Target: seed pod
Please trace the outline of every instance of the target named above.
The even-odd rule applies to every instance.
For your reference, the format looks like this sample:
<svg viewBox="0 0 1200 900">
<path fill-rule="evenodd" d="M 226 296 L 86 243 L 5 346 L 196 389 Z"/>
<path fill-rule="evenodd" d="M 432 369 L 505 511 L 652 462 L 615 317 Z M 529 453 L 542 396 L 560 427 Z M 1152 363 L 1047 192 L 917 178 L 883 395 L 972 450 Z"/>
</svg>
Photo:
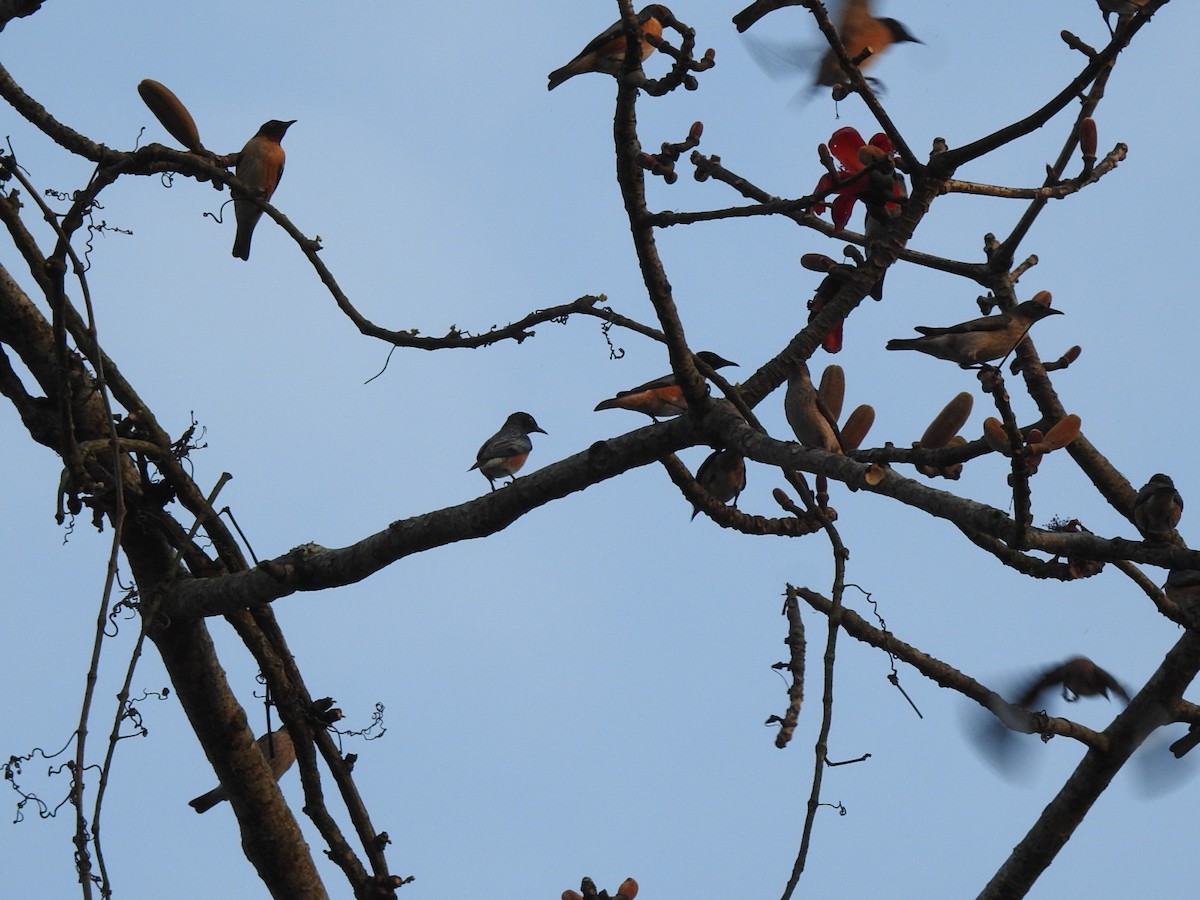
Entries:
<svg viewBox="0 0 1200 900">
<path fill-rule="evenodd" d="M 845 378 L 843 369 L 837 365 L 828 365 L 823 372 L 818 390 L 818 395 L 835 422 L 840 418 L 844 400 Z"/>
<path fill-rule="evenodd" d="M 859 448 L 873 424 L 875 417 L 875 410 L 869 405 L 864 404 L 859 406 L 851 413 L 841 431 L 841 442 L 843 451 L 855 450 Z"/>
<path fill-rule="evenodd" d="M 1049 307 L 1052 302 L 1052 296 L 1050 292 L 1044 290 L 1038 292 L 1030 299 L 1035 302 L 1045 307 Z"/>
<path fill-rule="evenodd" d="M 634 900 L 638 893 L 638 883 L 631 877 L 624 880 L 618 890 L 618 897 L 624 898 L 624 900 Z"/>
<path fill-rule="evenodd" d="M 1094 118 L 1086 117 L 1079 124 L 1079 138 L 1082 158 L 1095 162 L 1098 140 L 1097 127 Z"/>
<path fill-rule="evenodd" d="M 1011 456 L 1012 450 L 1007 436 L 1004 431 L 1002 423 L 994 417 L 987 417 L 983 423 L 983 436 L 985 440 L 992 449 L 1006 456 Z"/>
<path fill-rule="evenodd" d="M 1063 448 L 1069 445 L 1080 433 L 1081 423 L 1080 416 L 1070 413 L 1053 426 L 1047 433 L 1044 439 L 1046 445 L 1047 452 Z"/>
<path fill-rule="evenodd" d="M 144 79 L 139 84 L 137 89 L 141 98 L 167 131 L 189 150 L 199 153 L 204 151 L 195 122 L 186 107 L 173 92 L 162 84 L 151 79 Z"/>
<path fill-rule="evenodd" d="M 922 447 L 934 449 L 946 446 L 965 424 L 973 408 L 973 396 L 966 392 L 961 392 L 946 405 L 930 424 L 919 441 Z"/>
</svg>

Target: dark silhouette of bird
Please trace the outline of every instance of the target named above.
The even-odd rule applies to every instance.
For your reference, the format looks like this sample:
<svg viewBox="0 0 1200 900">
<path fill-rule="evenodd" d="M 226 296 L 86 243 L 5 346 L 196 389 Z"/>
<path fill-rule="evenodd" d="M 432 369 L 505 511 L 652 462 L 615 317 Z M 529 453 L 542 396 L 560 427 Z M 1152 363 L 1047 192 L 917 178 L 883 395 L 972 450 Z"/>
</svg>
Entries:
<svg viewBox="0 0 1200 900">
<path fill-rule="evenodd" d="M 825 450 L 832 453 L 842 453 L 840 437 L 835 420 L 821 399 L 818 391 L 813 383 L 806 363 L 800 362 L 790 371 L 784 402 L 785 417 L 801 445 Z"/>
<path fill-rule="evenodd" d="M 548 90 L 552 90 L 575 75 L 592 72 L 614 75 L 619 73 L 624 62 L 627 40 L 622 22 L 618 21 L 590 41 L 578 55 L 565 65 L 551 72 L 548 77 Z M 665 23 L 673 21 L 673 16 L 667 8 L 660 4 L 651 4 L 640 11 L 636 18 L 642 33 L 639 42 L 640 58 L 643 62 L 655 49 L 655 45 L 646 39 L 647 34 L 653 41 L 661 37 Z"/>
<path fill-rule="evenodd" d="M 603 401 L 595 406 L 595 411 L 620 408 L 643 413 L 654 419 L 676 416 L 687 411 L 687 402 L 673 372 L 628 390 L 619 392 L 615 397 Z M 729 366 L 738 366 L 733 362 L 729 361 L 710 351 L 701 351 L 695 355 L 714 370 Z"/>
<path fill-rule="evenodd" d="M 273 195 L 284 172 L 285 154 L 280 142 L 287 130 L 295 121 L 270 120 L 262 125 L 258 131 L 242 149 L 235 171 L 237 178 L 251 188 L 255 196 L 268 201 Z M 264 211 L 243 193 L 234 189 L 232 193 L 237 228 L 232 255 L 245 260 L 249 259 L 251 241 L 254 230 Z"/>
<path fill-rule="evenodd" d="M 294 744 L 285 726 L 281 727 L 258 738 L 256 743 L 270 766 L 273 776 L 277 780 L 289 769 L 296 759 Z M 225 787 L 220 785 L 188 802 L 198 813 L 203 813 L 219 803 L 229 798 Z"/>
<path fill-rule="evenodd" d="M 1035 300 L 1026 300 L 1007 312 L 975 319 L 947 327 L 916 326 L 915 330 L 921 333 L 923 337 L 889 340 L 885 348 L 889 350 L 915 350 L 942 359 L 957 363 L 964 369 L 1006 356 L 1024 337 L 1033 324 L 1048 316 L 1061 314 L 1060 310 L 1054 309 Z"/>
<path fill-rule="evenodd" d="M 1129 16 L 1139 11 L 1148 0 L 1097 0 L 1098 7 L 1102 10 L 1105 23 L 1112 35 L 1114 31 L 1110 21 L 1110 16 L 1115 13 L 1120 17 Z"/>
<path fill-rule="evenodd" d="M 509 416 L 500 430 L 483 444 L 477 453 L 477 461 L 468 471 L 478 468 L 488 480 L 491 490 L 495 490 L 494 480 L 508 476 L 515 481 L 515 473 L 523 467 L 532 449 L 532 443 L 529 436 L 533 432 L 547 434 L 536 422 L 532 416 L 525 412 L 515 412 Z"/>
<path fill-rule="evenodd" d="M 1163 589 L 1167 597 L 1184 611 L 1194 614 L 1200 614 L 1200 570 L 1175 568 L 1170 570 Z"/>
<path fill-rule="evenodd" d="M 1133 503 L 1133 517 L 1135 525 L 1144 536 L 1155 539 L 1167 539 L 1180 520 L 1183 509 L 1183 501 L 1170 477 L 1161 473 L 1152 476 L 1148 482 L 1138 491 Z"/>
<path fill-rule="evenodd" d="M 714 499 L 724 504 L 731 502 L 736 506 L 737 499 L 746 485 L 746 466 L 744 457 L 735 451 L 728 449 L 717 449 L 703 461 L 696 474 L 696 480 Z M 701 509 L 697 505 L 691 516 L 693 520 Z"/>
<path fill-rule="evenodd" d="M 1081 697 L 1102 696 L 1108 700 L 1110 691 L 1128 703 L 1130 699 L 1128 692 L 1115 678 L 1088 658 L 1079 656 L 1067 660 L 1061 664 L 1047 670 L 1029 685 L 1015 701 L 1015 705 L 1028 710 L 1033 708 L 1041 694 L 1052 688 L 1060 686 L 1063 699 L 1073 703 Z"/>
</svg>

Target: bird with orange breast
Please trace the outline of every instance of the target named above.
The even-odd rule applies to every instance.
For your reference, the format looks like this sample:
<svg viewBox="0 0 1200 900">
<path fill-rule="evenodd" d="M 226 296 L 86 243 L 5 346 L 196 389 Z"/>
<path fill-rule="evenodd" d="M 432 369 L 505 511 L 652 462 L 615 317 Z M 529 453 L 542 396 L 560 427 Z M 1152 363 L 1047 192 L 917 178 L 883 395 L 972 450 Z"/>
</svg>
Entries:
<svg viewBox="0 0 1200 900">
<path fill-rule="evenodd" d="M 850 58 L 854 60 L 870 48 L 871 54 L 859 64 L 864 69 L 875 60 L 892 44 L 908 42 L 923 43 L 908 31 L 907 27 L 895 19 L 886 17 L 876 17 L 872 14 L 870 0 L 844 0 L 836 25 L 839 36 Z M 801 5 L 801 0 L 757 0 L 732 18 L 739 32 L 743 32 L 769 12 L 788 6 Z M 824 55 L 818 67 L 815 86 L 830 86 L 847 81 L 847 76 L 834 52 L 831 48 Z"/>
<path fill-rule="evenodd" d="M 525 412 L 515 412 L 509 416 L 500 430 L 483 444 L 477 453 L 477 461 L 468 471 L 478 469 L 488 479 L 491 490 L 495 491 L 494 480 L 505 477 L 515 480 L 515 473 L 523 467 L 532 449 L 531 433 L 547 434 L 536 422 L 532 416 Z"/>
<path fill-rule="evenodd" d="M 287 130 L 295 121 L 268 120 L 242 149 L 235 171 L 237 178 L 253 190 L 255 195 L 264 200 L 271 200 L 284 171 L 285 153 L 280 142 Z M 236 232 L 232 256 L 248 261 L 253 232 L 263 212 L 262 208 L 239 190 L 232 190 L 236 223 Z"/>
<path fill-rule="evenodd" d="M 618 21 L 588 43 L 578 55 L 565 65 L 551 72 L 548 77 L 548 90 L 552 90 L 575 75 L 593 72 L 612 75 L 618 74 L 623 64 L 628 43 L 622 22 Z M 675 20 L 669 10 L 661 4 L 651 4 L 640 11 L 636 18 L 640 30 L 639 41 L 640 60 L 644 61 L 654 50 L 658 39 L 662 36 L 664 24 Z"/>
</svg>

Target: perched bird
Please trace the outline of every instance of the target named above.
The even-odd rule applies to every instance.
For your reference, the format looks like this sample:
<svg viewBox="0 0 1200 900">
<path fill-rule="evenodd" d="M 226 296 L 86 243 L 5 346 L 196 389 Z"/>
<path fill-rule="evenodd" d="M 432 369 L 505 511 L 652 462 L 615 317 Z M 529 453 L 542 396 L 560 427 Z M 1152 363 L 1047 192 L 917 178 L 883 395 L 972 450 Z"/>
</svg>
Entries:
<svg viewBox="0 0 1200 900">
<path fill-rule="evenodd" d="M 825 450 L 832 453 L 842 453 L 840 436 L 834 418 L 825 406 L 812 382 L 806 363 L 801 362 L 790 372 L 784 402 L 784 409 L 787 420 L 800 443 L 806 446 Z"/>
<path fill-rule="evenodd" d="M 661 417 L 672 417 L 686 412 L 687 404 L 674 372 L 628 390 L 619 392 L 615 397 L 601 402 L 595 407 L 595 411 L 618 408 L 644 413 L 656 421 Z M 710 351 L 701 351 L 695 355 L 713 369 L 738 365 Z"/>
<path fill-rule="evenodd" d="M 1104 21 L 1112 35 L 1113 29 L 1110 20 L 1110 16 L 1115 13 L 1120 17 L 1131 15 L 1139 11 L 1148 0 L 1097 0 L 1097 4 L 1103 12 Z"/>
<path fill-rule="evenodd" d="M 1166 539 L 1180 520 L 1183 508 L 1183 501 L 1172 480 L 1169 476 L 1160 473 L 1152 476 L 1148 482 L 1138 491 L 1133 503 L 1133 517 L 1135 525 L 1144 536 L 1157 539 Z"/>
<path fill-rule="evenodd" d="M 915 328 L 923 337 L 891 340 L 886 345 L 887 350 L 915 350 L 942 359 L 958 363 L 964 369 L 1006 356 L 1024 337 L 1033 324 L 1048 316 L 1063 313 L 1035 300 L 1026 300 L 1011 310 L 997 315 L 981 317 L 948 327 L 931 327 L 919 326 Z"/>
<path fill-rule="evenodd" d="M 515 481 L 515 473 L 523 467 L 533 446 L 528 435 L 535 432 L 546 434 L 530 414 L 517 411 L 509 416 L 501 429 L 481 446 L 477 454 L 477 461 L 468 471 L 478 468 L 489 481 L 491 491 L 495 491 L 494 480 L 507 476 Z"/>
<path fill-rule="evenodd" d="M 732 20 L 738 32 L 744 32 L 764 16 L 769 13 L 784 7 L 801 5 L 802 0 L 757 0 L 735 15 Z"/>
<path fill-rule="evenodd" d="M 1186 612 L 1200 615 L 1200 571 L 1189 569 L 1177 569 L 1171 569 L 1163 588 L 1164 592 L 1169 599 Z"/>
<path fill-rule="evenodd" d="M 732 501 L 735 506 L 739 495 L 746 485 L 746 466 L 744 457 L 731 449 L 717 449 L 703 461 L 696 474 L 696 480 L 713 498 L 723 504 Z M 691 516 L 693 520 L 701 509 L 697 505 Z"/>
<path fill-rule="evenodd" d="M 256 134 L 247 143 L 242 150 L 235 171 L 237 178 L 249 186 L 264 200 L 269 200 L 276 189 L 284 171 L 285 154 L 280 142 L 287 130 L 295 121 L 270 120 L 262 125 Z M 248 261 L 253 231 L 262 215 L 262 209 L 239 191 L 232 190 L 237 227 L 232 255 Z"/>
<path fill-rule="evenodd" d="M 627 44 L 627 40 L 622 22 L 618 21 L 588 43 L 578 55 L 564 66 L 551 72 L 548 77 L 548 91 L 553 89 L 575 75 L 592 72 L 614 75 L 618 74 L 624 61 Z M 646 39 L 647 35 L 656 40 L 661 37 L 665 23 L 674 20 L 668 8 L 660 4 L 651 4 L 640 11 L 636 18 L 642 33 L 639 40 L 640 59 L 644 61 L 656 47 Z"/>
<path fill-rule="evenodd" d="M 855 59 L 869 48 L 872 54 L 860 63 L 860 68 L 865 68 L 878 58 L 886 48 L 895 43 L 911 42 L 924 43 L 908 31 L 903 24 L 892 18 L 877 18 L 872 15 L 869 0 L 846 0 L 838 27 L 839 36 L 850 58 Z M 815 84 L 819 86 L 830 86 L 847 81 L 848 76 L 831 48 L 821 60 Z"/>
<path fill-rule="evenodd" d="M 256 744 L 265 757 L 271 769 L 273 776 L 277 780 L 289 769 L 296 759 L 294 744 L 285 726 L 281 727 L 258 738 Z M 227 800 L 228 796 L 225 787 L 219 786 L 189 801 L 189 805 L 195 809 L 197 813 L 204 813 L 220 802 Z"/>
</svg>

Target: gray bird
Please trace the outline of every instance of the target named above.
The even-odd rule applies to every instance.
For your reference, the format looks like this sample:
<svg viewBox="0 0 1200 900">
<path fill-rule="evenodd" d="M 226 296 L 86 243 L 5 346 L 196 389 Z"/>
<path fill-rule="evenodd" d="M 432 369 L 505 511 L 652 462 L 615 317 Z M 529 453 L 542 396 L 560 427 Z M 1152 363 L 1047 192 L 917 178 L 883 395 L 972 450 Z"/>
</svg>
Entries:
<svg viewBox="0 0 1200 900">
<path fill-rule="evenodd" d="M 889 350 L 914 350 L 970 368 L 1006 356 L 1024 337 L 1033 324 L 1048 316 L 1062 314 L 1062 311 L 1044 305 L 1035 300 L 1026 300 L 1009 311 L 995 315 L 982 317 L 947 327 L 916 326 L 915 330 L 921 333 L 922 337 L 890 340 L 885 347 Z"/>
<path fill-rule="evenodd" d="M 842 453 L 840 438 L 835 421 L 825 406 L 812 382 L 806 363 L 801 362 L 790 373 L 784 401 L 784 409 L 787 420 L 800 443 L 806 446 L 825 450 L 832 453 Z"/>
<path fill-rule="evenodd" d="M 256 743 L 270 765 L 273 776 L 277 781 L 292 765 L 296 759 L 295 748 L 286 727 L 282 726 L 275 731 L 270 732 L 257 739 Z M 189 801 L 189 805 L 195 809 L 197 813 L 204 813 L 217 804 L 228 799 L 228 795 L 224 786 L 219 786 Z"/>
<path fill-rule="evenodd" d="M 1148 482 L 1138 491 L 1133 504 L 1133 517 L 1135 525 L 1144 536 L 1162 541 L 1167 538 L 1180 520 L 1183 509 L 1183 501 L 1170 477 L 1161 473 L 1152 476 Z"/>
<path fill-rule="evenodd" d="M 484 443 L 477 453 L 477 462 L 467 470 L 479 469 L 488 480 L 491 490 L 495 490 L 494 480 L 507 476 L 515 481 L 515 473 L 523 467 L 533 446 L 529 436 L 533 432 L 547 434 L 536 422 L 530 414 L 523 412 L 515 412 L 509 416 L 501 429 Z"/>
<path fill-rule="evenodd" d="M 696 481 L 715 499 L 722 503 L 728 503 L 732 501 L 735 506 L 738 497 L 746 485 L 746 466 L 744 457 L 733 450 L 725 449 L 718 449 L 708 456 L 697 470 Z M 691 517 L 693 520 L 701 509 L 696 506 Z"/>
</svg>

